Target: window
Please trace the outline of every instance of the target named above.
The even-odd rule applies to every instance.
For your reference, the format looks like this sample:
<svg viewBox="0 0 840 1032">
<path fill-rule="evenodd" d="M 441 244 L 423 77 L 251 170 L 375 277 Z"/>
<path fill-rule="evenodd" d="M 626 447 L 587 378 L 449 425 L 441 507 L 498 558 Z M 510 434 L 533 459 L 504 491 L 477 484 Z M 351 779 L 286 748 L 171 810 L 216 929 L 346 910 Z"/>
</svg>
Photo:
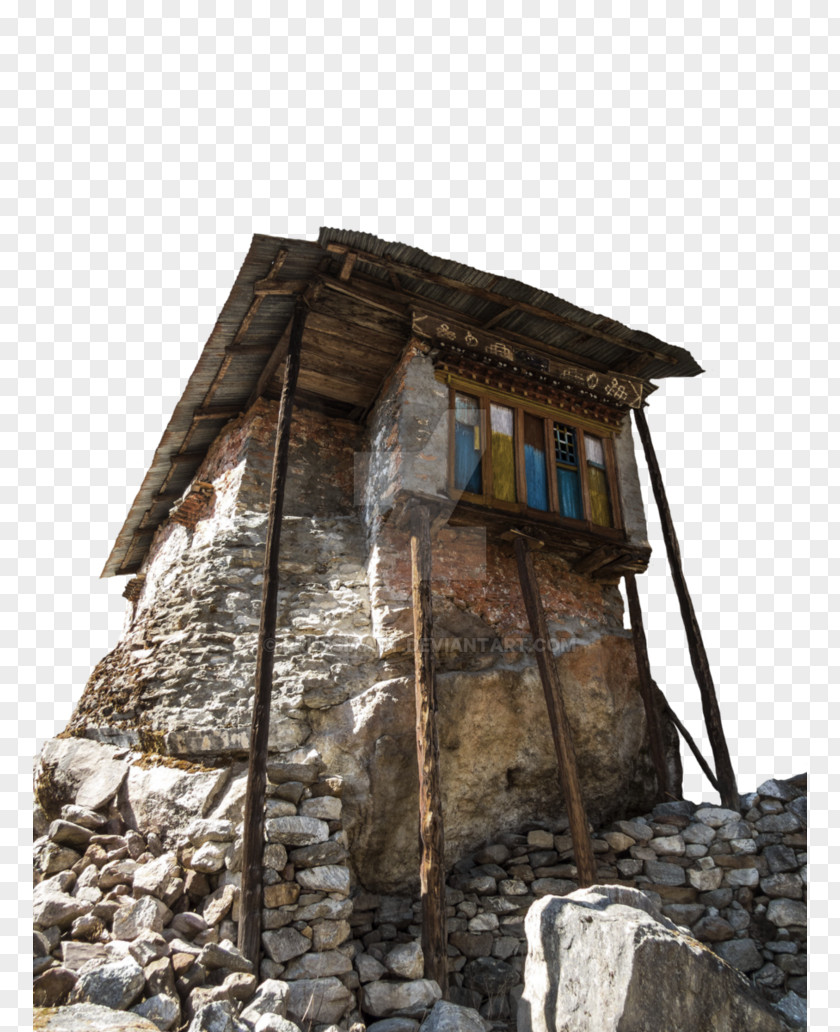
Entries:
<svg viewBox="0 0 840 1032">
<path fill-rule="evenodd" d="M 620 526 L 610 434 L 600 434 L 545 409 L 516 404 L 505 404 L 491 396 L 452 389 L 450 487 L 465 500 L 499 509 L 586 522 L 594 529 Z"/>
</svg>

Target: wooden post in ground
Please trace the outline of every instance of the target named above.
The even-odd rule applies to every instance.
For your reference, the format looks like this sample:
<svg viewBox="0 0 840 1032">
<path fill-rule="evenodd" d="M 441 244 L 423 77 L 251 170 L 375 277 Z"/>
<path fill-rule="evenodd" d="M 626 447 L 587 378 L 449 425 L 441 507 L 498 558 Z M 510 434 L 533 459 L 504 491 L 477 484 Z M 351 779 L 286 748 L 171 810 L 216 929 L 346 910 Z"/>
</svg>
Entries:
<svg viewBox="0 0 840 1032">
<path fill-rule="evenodd" d="M 292 321 L 278 418 L 272 478 L 270 491 L 263 575 L 262 601 L 249 753 L 249 763 L 244 813 L 242 871 L 238 944 L 241 951 L 254 966 L 254 972 L 259 979 L 262 903 L 262 873 L 265 785 L 276 630 L 279 552 L 293 402 L 299 372 L 302 337 L 307 308 L 300 298 L 296 304 Z"/>
<path fill-rule="evenodd" d="M 659 466 L 643 409 L 636 407 L 633 411 L 649 470 L 651 484 L 659 513 L 670 567 L 678 598 L 686 634 L 691 661 L 700 692 L 703 712 L 715 765 L 715 770 L 722 806 L 739 811 L 739 794 L 720 714 L 715 687 L 701 633 L 682 569 L 680 550 Z"/>
<path fill-rule="evenodd" d="M 640 689 L 644 706 L 651 754 L 658 783 L 658 800 L 663 800 L 668 796 L 675 798 L 669 780 L 661 727 L 654 703 L 652 681 L 644 627 L 635 575 L 628 572 L 624 577 L 630 619 L 639 675 Z"/>
<path fill-rule="evenodd" d="M 530 548 L 525 536 L 516 534 L 513 538 L 520 582 L 546 700 L 553 738 L 558 761 L 560 780 L 568 814 L 579 887 L 586 887 L 595 883 L 597 879 L 595 861 L 580 786 L 571 732 L 563 700 L 561 685 L 554 658 L 550 648 L 550 638 L 535 574 Z"/>
<path fill-rule="evenodd" d="M 432 644 L 433 624 L 431 589 L 431 552 L 429 507 L 416 503 L 411 509 L 410 540 L 415 671 L 416 732 L 419 785 L 420 880 L 422 912 L 422 946 L 424 958 L 424 977 L 438 982 L 445 1000 L 449 996 L 446 952 L 444 835 L 440 779 L 434 649 Z"/>
</svg>

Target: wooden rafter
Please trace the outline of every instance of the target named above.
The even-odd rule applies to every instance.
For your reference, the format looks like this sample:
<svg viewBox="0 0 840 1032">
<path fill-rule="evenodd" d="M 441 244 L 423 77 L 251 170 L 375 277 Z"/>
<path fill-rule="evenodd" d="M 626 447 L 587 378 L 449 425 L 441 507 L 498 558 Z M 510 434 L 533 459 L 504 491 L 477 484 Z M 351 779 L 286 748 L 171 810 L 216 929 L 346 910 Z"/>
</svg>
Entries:
<svg viewBox="0 0 840 1032">
<path fill-rule="evenodd" d="M 524 301 L 518 301 L 492 290 L 465 283 L 452 277 L 420 269 L 410 265 L 363 251 L 356 251 L 357 258 L 365 263 L 397 272 L 402 276 L 436 284 L 507 307 L 514 305 L 518 310 L 543 319 L 563 325 L 630 351 L 651 354 L 659 360 L 671 364 L 677 364 L 678 360 L 674 356 L 637 344 L 565 316 L 554 313 Z M 342 245 L 328 244 L 326 249 L 338 254 L 345 254 L 350 249 Z"/>
</svg>

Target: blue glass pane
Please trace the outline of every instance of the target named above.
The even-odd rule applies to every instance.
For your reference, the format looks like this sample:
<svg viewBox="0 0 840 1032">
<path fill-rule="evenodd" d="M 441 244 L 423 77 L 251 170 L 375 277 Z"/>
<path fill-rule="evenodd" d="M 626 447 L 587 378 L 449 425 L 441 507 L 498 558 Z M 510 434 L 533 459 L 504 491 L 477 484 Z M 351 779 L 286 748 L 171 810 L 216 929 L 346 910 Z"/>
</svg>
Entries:
<svg viewBox="0 0 840 1032">
<path fill-rule="evenodd" d="M 480 450 L 475 449 L 475 426 L 466 426 L 456 420 L 455 427 L 455 461 L 454 480 L 456 489 L 478 494 L 482 494 L 482 484 L 480 458 Z"/>
<path fill-rule="evenodd" d="M 561 514 L 569 518 L 582 519 L 583 515 L 579 477 L 578 472 L 557 467 L 557 474 L 558 490 Z"/>
<path fill-rule="evenodd" d="M 544 451 L 538 449 L 526 443 L 524 448 L 525 456 L 525 465 L 527 492 L 527 503 L 530 508 L 544 511 L 548 511 L 548 498 L 546 468 Z"/>
</svg>

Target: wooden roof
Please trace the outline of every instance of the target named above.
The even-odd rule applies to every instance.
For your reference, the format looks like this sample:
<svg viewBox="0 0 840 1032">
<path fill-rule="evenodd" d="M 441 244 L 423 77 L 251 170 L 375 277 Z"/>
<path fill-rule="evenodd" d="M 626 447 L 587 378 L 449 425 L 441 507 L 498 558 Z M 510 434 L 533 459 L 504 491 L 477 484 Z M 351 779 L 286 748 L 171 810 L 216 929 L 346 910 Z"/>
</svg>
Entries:
<svg viewBox="0 0 840 1032">
<path fill-rule="evenodd" d="M 296 402 L 342 418 L 363 421 L 412 330 L 412 313 L 419 307 L 442 318 L 483 329 L 545 354 L 602 372 L 613 372 L 642 379 L 695 375 L 703 371 L 687 351 L 511 279 L 500 277 L 361 232 L 324 228 L 316 242 L 256 235 L 216 324 L 172 416 L 101 575 L 127 575 L 139 570 L 156 530 L 187 487 L 224 423 L 246 410 L 260 396 L 279 397 L 283 364 L 295 299 L 302 294 L 309 306 Z"/>
</svg>

